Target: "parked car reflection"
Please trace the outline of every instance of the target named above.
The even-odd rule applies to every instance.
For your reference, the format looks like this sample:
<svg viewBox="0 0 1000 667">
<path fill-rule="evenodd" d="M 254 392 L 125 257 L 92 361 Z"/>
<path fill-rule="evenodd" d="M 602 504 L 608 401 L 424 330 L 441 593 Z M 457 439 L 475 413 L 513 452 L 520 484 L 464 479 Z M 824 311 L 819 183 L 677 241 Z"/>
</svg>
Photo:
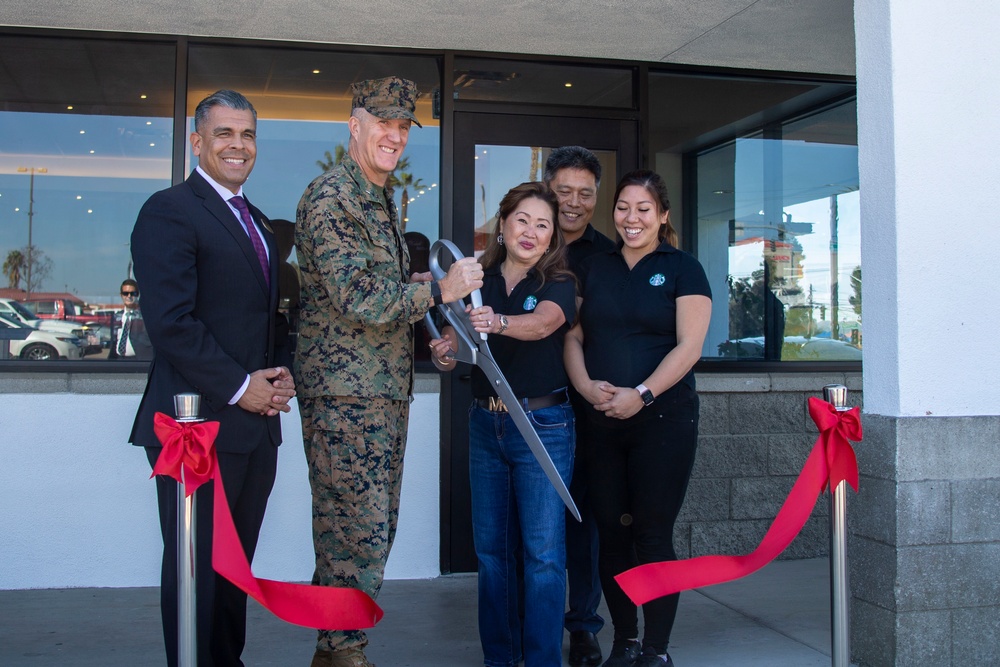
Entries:
<svg viewBox="0 0 1000 667">
<path fill-rule="evenodd" d="M 83 355 L 99 353 L 102 348 L 107 346 L 106 341 L 110 339 L 110 327 L 105 327 L 99 324 L 84 324 L 68 320 L 48 319 L 40 318 L 24 304 L 15 300 L 7 298 L 0 298 L 0 316 L 12 321 L 16 321 L 33 328 L 57 334 L 67 334 L 75 336 L 84 342 Z"/>
<path fill-rule="evenodd" d="M 0 328 L 9 329 L 25 329 L 29 330 L 27 337 L 21 340 L 0 341 L 0 344 L 9 344 L 10 357 L 28 360 L 80 359 L 83 355 L 84 344 L 81 339 L 70 334 L 48 332 L 39 330 L 17 321 L 0 316 Z"/>
<path fill-rule="evenodd" d="M 781 361 L 862 361 L 862 350 L 846 341 L 818 337 L 808 338 L 801 336 L 786 336 L 783 341 Z M 760 336 L 728 340 L 718 344 L 719 356 L 730 359 L 764 359 L 764 338 Z"/>
</svg>

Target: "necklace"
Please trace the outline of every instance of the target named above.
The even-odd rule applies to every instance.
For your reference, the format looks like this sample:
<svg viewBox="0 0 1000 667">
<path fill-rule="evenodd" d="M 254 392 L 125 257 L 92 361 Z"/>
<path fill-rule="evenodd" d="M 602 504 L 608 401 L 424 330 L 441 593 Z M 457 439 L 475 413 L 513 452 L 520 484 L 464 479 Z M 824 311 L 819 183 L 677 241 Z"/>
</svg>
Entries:
<svg viewBox="0 0 1000 667">
<path fill-rule="evenodd" d="M 526 269 L 522 271 L 515 272 L 514 269 L 509 267 L 506 261 L 501 264 L 501 274 L 505 281 L 505 290 L 508 296 L 512 293 L 513 289 L 524 279 L 527 274 L 528 270 Z"/>
</svg>

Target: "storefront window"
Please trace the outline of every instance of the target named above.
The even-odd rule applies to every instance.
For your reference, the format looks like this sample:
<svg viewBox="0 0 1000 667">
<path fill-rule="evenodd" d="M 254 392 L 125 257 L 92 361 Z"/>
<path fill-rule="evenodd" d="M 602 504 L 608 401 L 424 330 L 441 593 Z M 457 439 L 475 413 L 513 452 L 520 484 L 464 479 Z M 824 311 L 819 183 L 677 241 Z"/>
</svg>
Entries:
<svg viewBox="0 0 1000 667">
<path fill-rule="evenodd" d="M 65 335 L 87 323 L 83 360 L 106 357 L 112 311 L 122 308 L 119 285 L 131 272 L 129 238 L 137 212 L 149 194 L 170 184 L 175 49 L 173 44 L 119 40 L 63 39 L 7 35 L 0 42 L 0 253 L 3 264 L 1 299 L 24 303 L 40 320 L 40 328 Z"/>
<path fill-rule="evenodd" d="M 650 78 L 650 149 L 654 169 L 664 176 L 671 194 L 673 224 L 681 228 L 681 246 L 696 254 L 708 274 L 714 297 L 713 315 L 703 351 L 704 359 L 775 361 L 861 361 L 860 238 L 856 111 L 851 85 L 841 83 L 653 74 Z M 828 100 L 838 97 L 847 100 L 831 105 Z"/>
<path fill-rule="evenodd" d="M 705 357 L 783 361 L 861 361 L 860 229 L 855 104 L 851 102 L 741 138 L 698 157 L 698 250 L 710 277 L 717 302 L 729 303 L 727 308 L 715 308 L 704 352 Z"/>
</svg>

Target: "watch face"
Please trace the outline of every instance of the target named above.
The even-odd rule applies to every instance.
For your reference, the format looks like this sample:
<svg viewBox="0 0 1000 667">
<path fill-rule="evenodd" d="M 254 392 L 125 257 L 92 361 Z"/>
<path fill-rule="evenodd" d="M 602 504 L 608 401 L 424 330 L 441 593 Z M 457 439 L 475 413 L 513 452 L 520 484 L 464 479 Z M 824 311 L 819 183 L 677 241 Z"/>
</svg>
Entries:
<svg viewBox="0 0 1000 667">
<path fill-rule="evenodd" d="M 641 397 L 645 406 L 649 406 L 654 402 L 654 398 L 651 391 L 647 390 L 641 394 Z"/>
</svg>

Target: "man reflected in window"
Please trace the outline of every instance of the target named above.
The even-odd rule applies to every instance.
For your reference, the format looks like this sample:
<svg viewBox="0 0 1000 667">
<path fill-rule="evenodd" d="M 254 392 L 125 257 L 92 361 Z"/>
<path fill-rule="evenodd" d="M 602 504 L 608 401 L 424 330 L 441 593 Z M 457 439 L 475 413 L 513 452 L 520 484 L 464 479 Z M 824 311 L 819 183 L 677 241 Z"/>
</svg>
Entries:
<svg viewBox="0 0 1000 667">
<path fill-rule="evenodd" d="M 122 313 L 113 317 L 111 341 L 108 359 L 125 359 L 148 360 L 153 358 L 153 349 L 146 331 L 139 306 L 139 289 L 136 281 L 130 278 L 122 282 L 120 293 L 124 306 Z"/>
</svg>

